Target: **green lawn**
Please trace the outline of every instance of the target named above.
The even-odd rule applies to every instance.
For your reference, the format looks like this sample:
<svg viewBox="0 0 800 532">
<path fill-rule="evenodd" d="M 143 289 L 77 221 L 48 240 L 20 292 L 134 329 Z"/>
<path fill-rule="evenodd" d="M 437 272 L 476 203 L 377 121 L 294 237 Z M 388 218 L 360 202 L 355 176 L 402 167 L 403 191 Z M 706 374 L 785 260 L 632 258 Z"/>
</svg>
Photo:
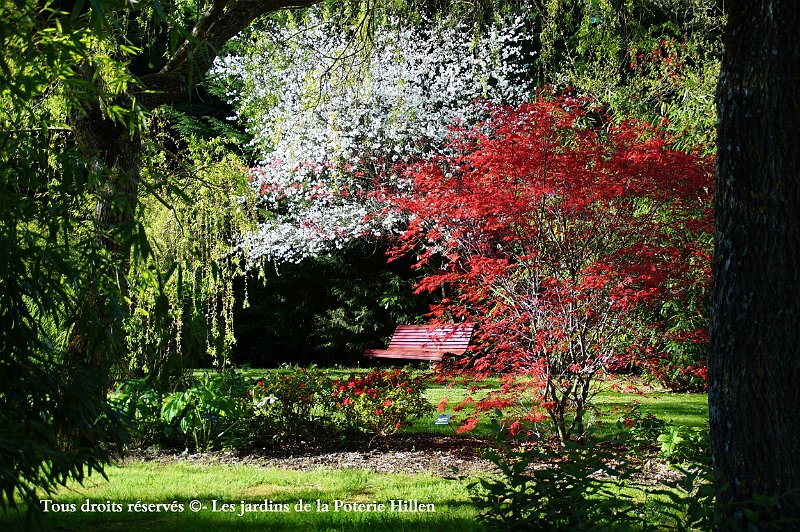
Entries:
<svg viewBox="0 0 800 532">
<path fill-rule="evenodd" d="M 475 530 L 476 513 L 470 503 L 465 482 L 424 475 L 382 474 L 359 470 L 315 470 L 302 472 L 250 466 L 133 463 L 124 466 L 108 468 L 109 481 L 93 477 L 83 486 L 72 486 L 57 493 L 51 500 L 60 505 L 75 504 L 76 511 L 43 513 L 43 529 L 80 530 L 272 530 Z M 433 503 L 433 512 L 408 512 L 392 511 L 391 501 L 416 499 L 420 504 Z M 0 515 L 0 530 L 23 529 L 23 515 Z M 162 507 L 158 512 L 137 512 L 137 503 L 171 504 L 174 500 L 183 510 Z M 91 504 L 118 503 L 120 511 L 80 511 L 87 498 Z M 385 507 L 350 508 L 346 504 L 383 503 Z M 192 500 L 201 502 L 203 508 L 196 512 L 190 510 Z M 250 506 L 242 513 L 242 503 Z"/>
<path fill-rule="evenodd" d="M 605 392 L 595 398 L 594 403 L 601 411 L 608 414 L 601 417 L 606 421 L 616 421 L 613 411 L 613 406 L 638 403 L 642 413 L 651 414 L 680 426 L 698 428 L 707 428 L 708 422 L 708 398 L 706 394 L 686 393 L 651 392 L 644 395 L 628 393 L 612 392 Z"/>
</svg>

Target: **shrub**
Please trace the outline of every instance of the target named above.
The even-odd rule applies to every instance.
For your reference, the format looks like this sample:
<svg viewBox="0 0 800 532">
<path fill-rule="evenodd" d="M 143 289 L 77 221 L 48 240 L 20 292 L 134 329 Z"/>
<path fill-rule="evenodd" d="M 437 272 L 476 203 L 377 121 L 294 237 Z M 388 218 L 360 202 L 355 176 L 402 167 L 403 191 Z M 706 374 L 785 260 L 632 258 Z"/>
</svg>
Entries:
<svg viewBox="0 0 800 532">
<path fill-rule="evenodd" d="M 685 267 L 678 277 L 672 281 L 672 296 L 644 314 L 642 322 L 651 329 L 649 345 L 644 351 L 643 359 L 639 361 L 647 377 L 676 392 L 702 392 L 706 390 L 707 371 L 706 367 L 709 351 L 709 339 L 707 327 L 710 319 L 711 283 L 711 233 L 699 234 L 685 234 L 681 236 L 684 240 L 680 245 L 687 250 L 684 260 Z"/>
<path fill-rule="evenodd" d="M 583 530 L 626 529 L 641 529 L 643 524 L 634 502 L 629 496 L 613 490 L 611 479 L 623 476 L 626 472 L 608 467 L 612 456 L 594 447 L 581 447 L 568 443 L 565 448 L 551 449 L 541 446 L 525 451 L 490 454 L 490 458 L 500 471 L 499 478 L 488 477 L 470 485 L 473 502 L 481 512 L 480 519 L 489 529 L 514 530 Z"/>
<path fill-rule="evenodd" d="M 663 305 L 658 316 L 651 317 L 652 323 L 651 345 L 645 351 L 642 364 L 645 376 L 674 392 L 704 392 L 707 388 L 707 363 L 709 347 L 706 325 L 709 321 L 707 300 L 710 289 L 710 270 L 697 273 L 698 280 L 695 285 L 703 283 L 706 290 L 705 299 L 702 306 L 692 301 L 671 301 Z M 697 290 L 697 286 L 687 285 L 687 293 Z"/>
<path fill-rule="evenodd" d="M 165 424 L 161 417 L 161 410 L 163 398 L 165 393 L 155 387 L 150 379 L 146 378 L 134 379 L 121 382 L 109 397 L 109 403 L 119 414 L 126 424 L 133 443 L 148 443 L 161 437 Z"/>
<path fill-rule="evenodd" d="M 666 421 L 652 414 L 645 414 L 641 412 L 639 403 L 635 402 L 622 407 L 622 411 L 616 425 L 619 440 L 628 447 L 630 451 L 637 455 L 648 456 L 652 454 L 658 446 L 657 438 L 666 430 L 667 425 Z"/>
<path fill-rule="evenodd" d="M 238 447 L 242 443 L 240 438 L 248 436 L 248 421 L 252 414 L 252 409 L 246 399 L 250 384 L 235 369 L 218 373 L 207 373 L 194 380 L 188 389 L 168 395 L 164 400 L 161 410 L 161 419 L 166 423 L 192 439 L 196 450 L 200 451 L 209 450 L 218 446 L 227 447 Z"/>
<path fill-rule="evenodd" d="M 251 391 L 253 408 L 262 437 L 268 435 L 278 439 L 303 434 L 318 426 L 320 421 L 330 417 L 332 404 L 331 391 L 332 382 L 326 371 L 301 368 L 293 368 L 290 373 L 271 372 L 259 379 Z"/>
<path fill-rule="evenodd" d="M 344 424 L 372 433 L 383 436 L 395 432 L 404 426 L 410 425 L 412 419 L 421 417 L 432 412 L 434 407 L 423 397 L 424 381 L 421 377 L 414 378 L 408 369 L 382 370 L 376 368 L 363 377 L 352 375 L 347 380 L 337 380 L 333 382 L 333 398 Z"/>
<path fill-rule="evenodd" d="M 424 378 L 414 378 L 408 370 L 375 370 L 363 376 L 351 375 L 348 379 L 333 381 L 325 370 L 298 368 L 284 369 L 268 373 L 253 382 L 234 370 L 217 373 L 207 373 L 191 380 L 183 390 L 170 393 L 161 392 L 151 386 L 148 378 L 123 382 L 109 399 L 115 411 L 128 421 L 131 433 L 141 442 L 159 442 L 171 446 L 188 444 L 199 452 L 222 448 L 243 448 L 254 444 L 303 436 L 321 429 L 355 429 L 380 435 L 390 434 L 409 424 L 411 420 L 432 412 L 433 408 L 423 396 Z"/>
<path fill-rule="evenodd" d="M 711 457 L 710 437 L 707 431 L 696 429 L 689 429 L 670 425 L 656 438 L 660 445 L 661 455 L 670 462 L 675 463 L 710 463 Z"/>
<path fill-rule="evenodd" d="M 646 358 L 644 366 L 646 376 L 657 381 L 666 388 L 674 392 L 704 392 L 707 388 L 707 373 L 706 362 L 708 354 L 708 348 L 707 337 L 701 342 L 668 342 L 662 352 L 657 355 L 651 355 Z"/>
<path fill-rule="evenodd" d="M 707 431 L 694 428 L 681 427 L 651 414 L 643 414 L 640 410 L 638 402 L 627 406 L 617 422 L 619 433 L 623 435 L 623 441 L 634 453 L 650 457 L 657 452 L 661 457 L 674 464 L 703 464 L 710 463 L 710 439 Z"/>
<path fill-rule="evenodd" d="M 509 530 L 596 530 L 654 530 L 797 530 L 798 519 L 770 519 L 771 511 L 782 504 L 790 492 L 770 496 L 756 495 L 750 500 L 729 503 L 743 516 L 745 526 L 722 517 L 732 512 L 724 512 L 716 506 L 713 468 L 709 462 L 692 463 L 676 469 L 682 474 L 679 480 L 651 487 L 629 483 L 635 470 L 632 463 L 598 446 L 579 446 L 570 442 L 563 448 L 549 449 L 540 445 L 528 451 L 496 452 L 489 456 L 500 472 L 500 476 L 484 478 L 470 485 L 473 503 L 481 512 L 479 519 L 490 529 Z M 631 489 L 640 491 L 641 495 L 633 496 Z"/>
</svg>

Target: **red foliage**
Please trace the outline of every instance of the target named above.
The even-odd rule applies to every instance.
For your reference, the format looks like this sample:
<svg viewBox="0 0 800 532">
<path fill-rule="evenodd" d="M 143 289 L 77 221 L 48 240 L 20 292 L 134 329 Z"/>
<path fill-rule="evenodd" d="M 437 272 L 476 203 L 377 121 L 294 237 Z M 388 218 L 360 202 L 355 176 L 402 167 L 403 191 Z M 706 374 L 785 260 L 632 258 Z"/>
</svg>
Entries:
<svg viewBox="0 0 800 532">
<path fill-rule="evenodd" d="M 494 107 L 486 121 L 470 129 L 454 128 L 449 152 L 405 169 L 412 192 L 385 191 L 396 207 L 409 215 L 409 226 L 392 251 L 394 257 L 416 252 L 419 266 L 436 267 L 417 287 L 419 291 L 440 291 L 446 295 L 433 310 L 434 317 L 471 320 L 479 324 L 475 357 L 463 359 L 462 369 L 478 375 L 509 371 L 534 377 L 552 421 L 564 425 L 566 411 L 578 404 L 577 431 L 582 429 L 581 413 L 593 378 L 610 362 L 631 350 L 630 321 L 636 310 L 661 300 L 674 299 L 692 270 L 688 258 L 702 252 L 692 245 L 696 234 L 711 231 L 710 207 L 712 160 L 669 149 L 667 141 L 655 128 L 629 121 L 614 124 L 587 98 L 542 96 L 517 108 Z M 565 437 L 570 427 L 561 426 L 558 435 Z"/>
</svg>

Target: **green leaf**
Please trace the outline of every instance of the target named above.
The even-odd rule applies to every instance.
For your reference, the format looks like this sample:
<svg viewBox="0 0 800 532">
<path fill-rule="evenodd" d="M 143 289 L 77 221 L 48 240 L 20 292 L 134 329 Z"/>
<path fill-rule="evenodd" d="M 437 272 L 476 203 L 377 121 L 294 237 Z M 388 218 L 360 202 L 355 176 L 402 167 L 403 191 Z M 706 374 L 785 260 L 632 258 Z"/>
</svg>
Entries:
<svg viewBox="0 0 800 532">
<path fill-rule="evenodd" d="M 748 508 L 743 508 L 743 513 L 748 521 L 749 522 L 753 524 L 755 524 L 759 523 L 760 519 L 758 514 L 753 510 Z"/>
</svg>

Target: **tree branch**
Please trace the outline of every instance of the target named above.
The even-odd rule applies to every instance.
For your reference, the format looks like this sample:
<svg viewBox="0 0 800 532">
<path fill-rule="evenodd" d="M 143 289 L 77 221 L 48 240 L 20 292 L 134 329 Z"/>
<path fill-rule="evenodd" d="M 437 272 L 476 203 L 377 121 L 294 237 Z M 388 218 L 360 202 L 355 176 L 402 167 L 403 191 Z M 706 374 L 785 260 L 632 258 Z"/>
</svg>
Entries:
<svg viewBox="0 0 800 532">
<path fill-rule="evenodd" d="M 180 66 L 184 64 L 196 47 L 206 38 L 206 33 L 211 27 L 222 15 L 226 7 L 232 0 L 214 0 L 198 21 L 191 33 L 190 37 L 182 43 L 173 56 L 162 69 L 159 73 L 166 73 L 174 71 Z"/>
<path fill-rule="evenodd" d="M 295 9 L 311 7 L 322 0 L 214 0 L 193 27 L 190 35 L 178 48 L 174 55 L 158 73 L 141 77 L 146 90 L 136 96 L 145 107 L 153 108 L 159 105 L 173 103 L 187 97 L 191 88 L 199 82 L 211 68 L 219 50 L 229 41 L 246 28 L 258 17 L 285 9 Z"/>
</svg>

